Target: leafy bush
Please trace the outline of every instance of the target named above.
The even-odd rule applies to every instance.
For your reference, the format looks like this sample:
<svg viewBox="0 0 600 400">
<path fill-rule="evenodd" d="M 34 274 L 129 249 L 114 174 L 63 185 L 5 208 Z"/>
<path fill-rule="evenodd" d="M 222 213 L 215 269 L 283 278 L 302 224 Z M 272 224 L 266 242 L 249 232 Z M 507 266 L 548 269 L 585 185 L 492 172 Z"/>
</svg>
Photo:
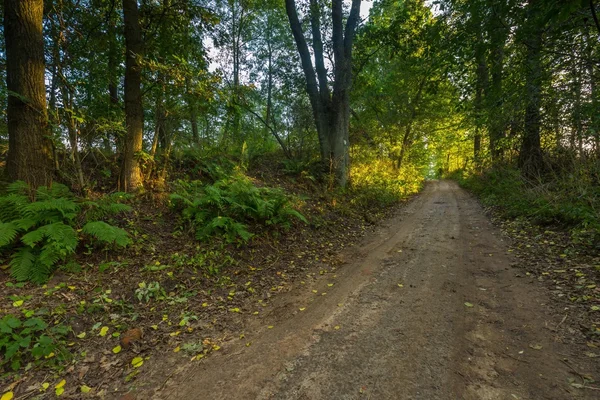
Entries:
<svg viewBox="0 0 600 400">
<path fill-rule="evenodd" d="M 395 169 L 393 161 L 386 159 L 372 159 L 362 162 L 354 162 L 351 166 L 350 175 L 353 193 L 357 196 L 353 199 L 353 204 L 360 206 L 366 206 L 370 204 L 377 204 L 381 206 L 387 206 L 418 192 L 421 188 L 423 180 L 422 174 L 413 166 L 407 163 L 401 170 Z"/>
<path fill-rule="evenodd" d="M 171 196 L 171 203 L 173 208 L 181 213 L 183 221 L 190 224 L 195 229 L 197 240 L 203 240 L 215 235 L 223 235 L 227 241 L 233 242 L 239 239 L 246 242 L 253 236 L 248 230 L 247 223 L 256 223 L 268 226 L 290 227 L 292 218 L 307 222 L 304 216 L 292 208 L 289 197 L 282 190 L 255 186 L 247 176 L 237 174 L 230 177 L 221 179 L 212 184 L 206 185 L 199 181 L 186 182 L 180 181 L 176 183 L 176 191 Z"/>
<path fill-rule="evenodd" d="M 92 221 L 89 217 L 99 217 L 129 210 L 129 206 L 117 203 L 114 198 L 104 199 L 97 202 L 79 202 L 66 186 L 56 183 L 50 187 L 40 187 L 36 192 L 36 198 L 32 201 L 29 196 L 30 192 L 26 183 L 18 181 L 8 186 L 6 195 L 0 197 L 0 251 L 5 255 L 10 255 L 11 275 L 18 281 L 28 280 L 39 283 L 46 281 L 59 261 L 64 261 L 74 254 L 82 234 L 86 235 L 99 243 L 124 247 L 130 243 L 129 235 L 123 230 L 101 221 Z"/>
<path fill-rule="evenodd" d="M 566 175 L 550 175 L 539 181 L 534 182 L 526 180 L 518 170 L 504 167 L 489 170 L 484 173 L 458 179 L 460 184 L 480 196 L 484 204 L 492 206 L 498 206 L 506 216 L 510 218 L 523 217 L 531 219 L 535 223 L 543 225 L 559 225 L 570 229 L 580 238 L 591 241 L 598 241 L 600 237 L 600 187 L 588 176 L 593 172 L 593 168 L 586 168 L 586 172 L 579 174 L 572 172 Z"/>
<path fill-rule="evenodd" d="M 3 368 L 8 365 L 15 371 L 19 369 L 23 364 L 32 361 L 38 364 L 47 360 L 50 363 L 63 360 L 66 353 L 63 347 L 65 343 L 69 328 L 63 325 L 55 325 L 51 327 L 42 319 L 37 317 L 33 317 L 22 320 L 17 316 L 10 314 L 3 317 L 0 321 L 0 352 L 3 356 L 0 359 L 0 366 Z"/>
</svg>

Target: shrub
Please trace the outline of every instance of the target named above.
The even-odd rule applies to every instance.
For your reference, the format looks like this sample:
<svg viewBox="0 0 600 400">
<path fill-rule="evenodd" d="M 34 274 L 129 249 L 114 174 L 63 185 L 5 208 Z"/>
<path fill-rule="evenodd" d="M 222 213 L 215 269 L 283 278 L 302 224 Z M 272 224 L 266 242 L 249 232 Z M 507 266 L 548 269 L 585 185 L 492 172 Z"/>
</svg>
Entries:
<svg viewBox="0 0 600 400">
<path fill-rule="evenodd" d="M 23 363 L 33 361 L 36 365 L 46 361 L 49 363 L 59 362 L 63 360 L 68 353 L 64 349 L 64 347 L 69 328 L 60 324 L 51 327 L 42 319 L 38 317 L 32 317 L 22 320 L 17 316 L 10 314 L 3 317 L 0 321 L 0 353 L 3 355 L 0 359 L 0 366 L 4 368 L 8 365 L 15 371 L 19 369 Z"/>
<path fill-rule="evenodd" d="M 290 198 L 282 190 L 264 187 L 260 188 L 254 185 L 249 178 L 240 174 L 235 175 L 221 179 L 212 184 L 204 184 L 199 181 L 185 182 L 180 180 L 176 184 L 176 191 L 170 197 L 173 208 L 181 213 L 183 221 L 190 224 L 194 229 L 198 240 L 203 240 L 215 235 L 222 235 L 227 241 L 232 242 L 239 240 L 246 242 L 253 236 L 248 229 L 248 223 L 256 223 L 267 226 L 290 228 L 292 217 L 307 223 L 304 216 L 291 207 Z"/>
<path fill-rule="evenodd" d="M 11 258 L 10 262 L 11 274 L 18 281 L 29 280 L 38 283 L 46 281 L 59 261 L 65 261 L 73 255 L 83 234 L 102 244 L 123 247 L 129 244 L 130 240 L 126 231 L 102 221 L 92 221 L 90 217 L 108 216 L 115 213 L 129 210 L 128 206 L 116 203 L 113 197 L 96 202 L 80 202 L 64 185 L 55 184 L 50 187 L 40 187 L 36 192 L 36 200 L 31 200 L 28 185 L 19 181 L 8 186 L 6 195 L 0 197 L 0 251 Z"/>
</svg>

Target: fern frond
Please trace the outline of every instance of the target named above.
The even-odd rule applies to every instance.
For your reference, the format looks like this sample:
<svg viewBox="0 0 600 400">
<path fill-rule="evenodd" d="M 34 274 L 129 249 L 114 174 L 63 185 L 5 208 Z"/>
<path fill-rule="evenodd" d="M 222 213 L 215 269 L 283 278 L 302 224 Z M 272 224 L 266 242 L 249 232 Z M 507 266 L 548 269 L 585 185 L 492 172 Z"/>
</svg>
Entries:
<svg viewBox="0 0 600 400">
<path fill-rule="evenodd" d="M 31 248 L 27 247 L 22 247 L 14 254 L 9 264 L 11 269 L 11 276 L 18 281 L 26 281 L 30 279 L 32 275 L 32 272 L 35 268 L 37 256 Z"/>
<path fill-rule="evenodd" d="M 61 222 L 45 225 L 24 235 L 21 240 L 26 246 L 34 247 L 45 238 L 49 241 L 57 244 L 68 252 L 74 252 L 77 246 L 78 242 L 77 234 L 72 227 Z"/>
<path fill-rule="evenodd" d="M 115 244 L 120 247 L 125 247 L 131 243 L 131 239 L 126 231 L 120 228 L 108 224 L 102 221 L 95 221 L 93 222 L 89 222 L 84 226 L 82 230 L 84 233 L 94 237 L 99 241 L 108 244 Z"/>
<path fill-rule="evenodd" d="M 9 222 L 15 219 L 21 218 L 23 214 L 23 208 L 30 203 L 29 199 L 27 196 L 15 193 L 8 194 L 10 195 L 0 197 L 0 221 L 5 222 Z"/>
<path fill-rule="evenodd" d="M 55 198 L 46 200 L 33 202 L 24 207 L 23 211 L 26 216 L 32 218 L 37 218 L 46 220 L 54 215 L 70 220 L 74 219 L 79 208 L 75 201 L 65 198 Z"/>
<path fill-rule="evenodd" d="M 6 189 L 7 193 L 11 194 L 15 194 L 27 196 L 29 193 L 29 188 L 28 184 L 23 181 L 15 181 L 8 185 Z"/>
<path fill-rule="evenodd" d="M 8 223 L 0 223 L 0 247 L 2 247 L 12 243 L 16 237 L 18 233 L 18 228 L 14 222 L 10 222 Z"/>
</svg>

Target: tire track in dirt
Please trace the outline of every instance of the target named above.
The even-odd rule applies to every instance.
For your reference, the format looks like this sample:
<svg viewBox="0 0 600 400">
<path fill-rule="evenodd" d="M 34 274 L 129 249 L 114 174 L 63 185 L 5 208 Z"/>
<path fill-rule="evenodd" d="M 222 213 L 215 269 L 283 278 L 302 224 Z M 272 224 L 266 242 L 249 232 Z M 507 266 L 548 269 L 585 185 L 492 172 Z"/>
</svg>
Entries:
<svg viewBox="0 0 600 400">
<path fill-rule="evenodd" d="M 153 396 L 157 399 L 509 399 L 597 399 L 599 392 L 570 386 L 571 380 L 580 378 L 574 371 L 600 378 L 598 366 L 580 356 L 584 351 L 556 341 L 548 327 L 557 325 L 560 319 L 546 313 L 547 294 L 540 288 L 517 279 L 511 269 L 512 259 L 499 233 L 486 218 L 477 202 L 451 181 L 431 182 L 420 195 L 360 246 L 341 253 L 348 263 L 338 271 L 334 287 L 326 287 L 327 296 L 316 296 L 304 285 L 276 298 L 272 315 L 262 320 L 249 323 L 245 340 L 230 344 L 224 351 L 175 376 L 164 389 Z M 307 310 L 293 315 L 288 311 L 305 305 Z M 252 340 L 252 347 L 245 347 L 246 340 Z"/>
</svg>

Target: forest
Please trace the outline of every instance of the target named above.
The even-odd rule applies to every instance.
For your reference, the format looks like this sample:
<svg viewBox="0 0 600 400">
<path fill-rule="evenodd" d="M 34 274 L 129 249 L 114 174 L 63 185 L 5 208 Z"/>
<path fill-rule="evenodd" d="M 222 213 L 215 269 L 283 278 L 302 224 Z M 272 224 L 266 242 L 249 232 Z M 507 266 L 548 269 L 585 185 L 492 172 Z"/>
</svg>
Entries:
<svg viewBox="0 0 600 400">
<path fill-rule="evenodd" d="M 14 398 L 124 394 L 145 374 L 144 369 L 161 352 L 174 352 L 185 361 L 197 362 L 220 350 L 230 335 L 239 335 L 244 316 L 259 315 L 274 297 L 311 274 L 333 274 L 340 265 L 336 252 L 352 245 L 434 179 L 453 179 L 478 197 L 487 209 L 507 220 L 524 222 L 530 230 L 561 232 L 576 254 L 597 257 L 600 249 L 600 9 L 593 0 L 569 1 L 411 0 L 4 0 L 0 6 L 3 17 L 0 39 L 0 251 L 0 391 L 3 400 Z M 591 290 L 572 301 L 587 305 L 600 303 L 596 286 L 577 275 L 571 283 Z M 588 334 L 600 338 L 600 324 L 594 314 L 584 322 Z"/>
</svg>

